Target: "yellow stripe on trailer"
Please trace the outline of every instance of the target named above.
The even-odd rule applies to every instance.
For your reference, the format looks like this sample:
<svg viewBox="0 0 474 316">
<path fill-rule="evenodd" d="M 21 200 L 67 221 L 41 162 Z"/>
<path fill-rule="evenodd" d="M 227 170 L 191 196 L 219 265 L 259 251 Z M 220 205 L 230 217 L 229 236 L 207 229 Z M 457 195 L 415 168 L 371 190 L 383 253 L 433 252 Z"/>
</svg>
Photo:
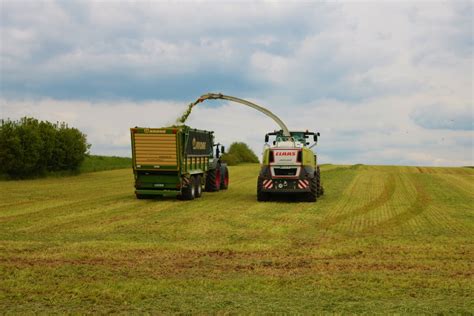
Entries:
<svg viewBox="0 0 474 316">
<path fill-rule="evenodd" d="M 134 133 L 134 147 L 135 160 L 137 165 L 159 165 L 170 166 L 177 165 L 177 143 L 176 134 L 154 134 Z"/>
</svg>

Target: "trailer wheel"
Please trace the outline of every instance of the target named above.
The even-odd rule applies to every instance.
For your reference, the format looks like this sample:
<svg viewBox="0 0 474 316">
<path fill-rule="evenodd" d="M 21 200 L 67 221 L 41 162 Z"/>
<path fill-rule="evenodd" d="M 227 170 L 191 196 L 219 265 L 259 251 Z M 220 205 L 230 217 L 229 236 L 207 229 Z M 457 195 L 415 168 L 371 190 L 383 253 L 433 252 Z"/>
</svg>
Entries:
<svg viewBox="0 0 474 316">
<path fill-rule="evenodd" d="M 318 183 L 316 175 L 311 179 L 310 184 L 310 192 L 306 193 L 306 201 L 309 202 L 316 202 L 318 194 Z"/>
<path fill-rule="evenodd" d="M 195 181 L 194 183 L 195 180 L 193 176 L 192 175 L 191 180 L 187 186 L 182 189 L 181 199 L 184 200 L 192 200 L 196 197 L 195 194 L 196 193 L 195 188 L 196 190 Z"/>
<path fill-rule="evenodd" d="M 221 182 L 220 185 L 220 189 L 222 190 L 226 190 L 228 189 L 229 181 L 229 174 L 227 166 L 221 169 L 223 169 Z"/>
<path fill-rule="evenodd" d="M 221 174 L 220 167 L 219 165 L 214 169 L 212 169 L 208 171 L 206 179 L 206 183 L 205 190 L 209 192 L 215 192 L 220 190 L 221 182 Z"/>
<path fill-rule="evenodd" d="M 269 201 L 270 197 L 270 195 L 268 192 L 264 192 L 262 191 L 263 185 L 263 178 L 259 176 L 257 182 L 257 201 L 263 202 L 265 201 Z"/>
<path fill-rule="evenodd" d="M 194 181 L 195 179 L 195 196 L 196 198 L 200 198 L 202 195 L 201 177 L 200 175 L 196 175 Z"/>
</svg>

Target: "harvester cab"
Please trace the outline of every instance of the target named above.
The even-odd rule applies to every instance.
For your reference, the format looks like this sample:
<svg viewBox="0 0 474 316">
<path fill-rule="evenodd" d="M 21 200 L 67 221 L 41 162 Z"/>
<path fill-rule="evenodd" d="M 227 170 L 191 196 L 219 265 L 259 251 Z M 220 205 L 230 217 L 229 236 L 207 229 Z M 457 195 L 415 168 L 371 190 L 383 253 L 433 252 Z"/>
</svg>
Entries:
<svg viewBox="0 0 474 316">
<path fill-rule="evenodd" d="M 311 149 L 317 144 L 319 133 L 304 131 L 290 131 L 289 136 L 285 134 L 283 130 L 267 133 L 265 136 L 265 144 L 261 169 L 257 183 L 257 199 L 260 201 L 266 201 L 270 199 L 272 195 L 289 194 L 300 194 L 307 201 L 316 201 L 318 197 L 324 193 L 321 183 L 319 166 L 317 164 L 317 157 Z M 270 146 L 270 136 L 273 140 Z"/>
<path fill-rule="evenodd" d="M 310 139 L 312 135 L 313 144 L 309 148 L 314 147 L 317 143 L 320 133 L 310 132 L 307 129 L 305 132 L 295 131 L 290 131 L 290 137 L 284 135 L 282 130 L 276 131 L 269 133 L 265 134 L 265 146 L 270 148 L 269 141 L 271 136 L 275 136 L 275 139 L 273 141 L 273 146 L 282 147 L 289 146 L 300 147 L 310 146 Z"/>
</svg>

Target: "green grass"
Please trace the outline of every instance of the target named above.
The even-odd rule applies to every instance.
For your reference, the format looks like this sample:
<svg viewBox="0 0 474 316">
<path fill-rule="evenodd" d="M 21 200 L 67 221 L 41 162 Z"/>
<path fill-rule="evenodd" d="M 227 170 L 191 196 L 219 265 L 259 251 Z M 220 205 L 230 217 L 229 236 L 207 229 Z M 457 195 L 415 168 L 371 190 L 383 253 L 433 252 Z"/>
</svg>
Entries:
<svg viewBox="0 0 474 316">
<path fill-rule="evenodd" d="M 85 159 L 80 168 L 80 172 L 92 172 L 110 170 L 127 168 L 131 168 L 132 164 L 131 158 L 124 157 L 108 156 L 89 155 Z"/>
<path fill-rule="evenodd" d="M 112 170 L 119 169 L 131 168 L 132 164 L 132 159 L 127 157 L 105 156 L 93 155 L 89 155 L 85 157 L 78 171 L 61 171 L 49 172 L 45 174 L 37 176 L 31 177 L 29 178 L 43 178 L 50 177 L 54 178 L 63 177 L 76 176 L 81 173 L 95 172 L 100 171 Z M 0 181 L 11 180 L 11 178 L 5 174 L 0 174 Z"/>
<path fill-rule="evenodd" d="M 322 173 L 325 195 L 316 203 L 277 202 L 257 203 L 255 193 L 257 164 L 230 167 L 231 183 L 227 192 L 205 193 L 201 199 L 186 202 L 173 199 L 135 200 L 132 169 L 85 173 L 76 177 L 0 182 L 0 312 L 5 313 L 109 313 L 113 312 L 156 313 L 299 313 L 310 314 L 325 312 L 382 314 L 391 313 L 474 313 L 473 292 L 474 170 L 470 168 L 429 168 L 374 166 L 323 166 Z"/>
</svg>

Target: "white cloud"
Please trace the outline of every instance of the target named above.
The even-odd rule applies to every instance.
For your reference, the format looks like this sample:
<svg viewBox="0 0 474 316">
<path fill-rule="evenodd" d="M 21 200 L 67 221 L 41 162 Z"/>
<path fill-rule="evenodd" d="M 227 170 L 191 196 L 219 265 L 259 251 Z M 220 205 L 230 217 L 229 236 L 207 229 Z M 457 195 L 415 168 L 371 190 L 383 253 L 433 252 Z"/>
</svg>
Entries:
<svg viewBox="0 0 474 316">
<path fill-rule="evenodd" d="M 472 165 L 472 131 L 447 127 L 442 117 L 464 117 L 463 126 L 473 121 L 472 2 L 408 2 L 289 3 L 257 2 L 242 4 L 237 3 L 185 2 L 170 3 L 81 2 L 25 2 L 3 1 L 0 25 L 0 92 L 2 117 L 18 118 L 24 114 L 50 120 L 64 120 L 85 131 L 97 154 L 128 154 L 128 128 L 136 125 L 161 126 L 172 122 L 190 101 L 208 89 L 254 100 L 279 114 L 291 128 L 317 130 L 322 133 L 319 151 L 324 162 Z M 264 133 L 276 127 L 270 120 L 247 108 L 225 104 L 218 107 L 199 105 L 188 122 L 194 127 L 212 129 L 224 143 L 241 140 L 248 142 L 255 151 L 260 152 Z M 424 114 L 424 109 L 434 105 L 440 110 L 438 116 Z"/>
<path fill-rule="evenodd" d="M 472 165 L 472 131 L 440 130 L 426 130 L 415 124 L 406 114 L 414 106 L 397 107 L 398 99 L 376 99 L 367 104 L 348 104 L 327 100 L 317 104 L 307 104 L 304 111 L 291 117 L 286 117 L 274 109 L 275 113 L 284 119 L 290 129 L 320 131 L 322 135 L 316 149 L 320 156 L 320 163 L 350 163 L 441 165 Z M 130 155 L 129 128 L 134 126 L 157 127 L 172 125 L 185 109 L 185 104 L 173 102 L 94 102 L 78 101 L 74 102 L 46 99 L 39 101 L 14 101 L 0 100 L 2 116 L 16 119 L 26 115 L 50 121 L 65 121 L 80 129 L 88 135 L 88 140 L 92 145 L 92 153 L 112 155 Z M 215 131 L 216 141 L 228 145 L 235 141 L 245 141 L 259 156 L 261 152 L 265 133 L 278 129 L 276 123 L 264 115 L 254 110 L 238 104 L 225 103 L 221 106 L 212 106 L 211 100 L 195 107 L 187 122 L 191 127 Z M 254 101 L 264 106 L 265 101 Z"/>
</svg>

